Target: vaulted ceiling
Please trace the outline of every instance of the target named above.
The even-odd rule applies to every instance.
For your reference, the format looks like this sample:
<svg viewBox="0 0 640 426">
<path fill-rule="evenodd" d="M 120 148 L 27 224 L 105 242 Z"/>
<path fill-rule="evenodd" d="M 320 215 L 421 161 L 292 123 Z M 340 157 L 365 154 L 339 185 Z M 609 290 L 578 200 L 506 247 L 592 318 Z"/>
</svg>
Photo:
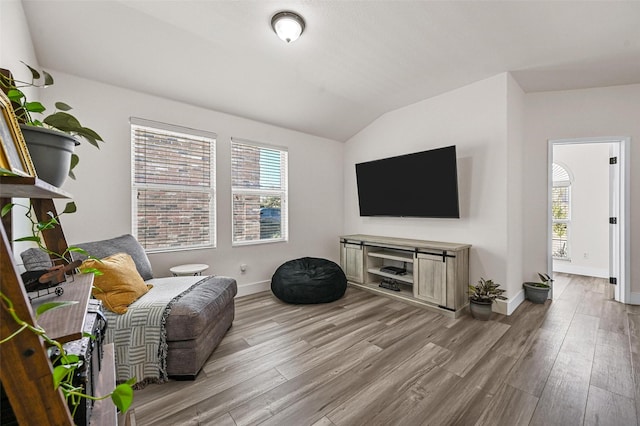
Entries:
<svg viewBox="0 0 640 426">
<path fill-rule="evenodd" d="M 526 92 L 640 83 L 640 2 L 472 1 L 243 1 L 178 1 L 22 0 L 40 66 L 86 78 L 341 141 L 347 140 L 382 114 L 509 70 Z M 305 18 L 307 26 L 300 39 L 288 45 L 277 38 L 270 28 L 270 18 L 280 10 L 293 10 Z"/>
</svg>

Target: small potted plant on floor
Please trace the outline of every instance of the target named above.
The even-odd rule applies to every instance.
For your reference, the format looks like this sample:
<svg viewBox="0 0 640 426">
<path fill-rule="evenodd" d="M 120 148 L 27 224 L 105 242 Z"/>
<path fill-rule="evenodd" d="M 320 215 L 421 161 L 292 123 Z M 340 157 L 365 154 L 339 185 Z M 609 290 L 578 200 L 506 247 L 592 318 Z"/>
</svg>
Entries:
<svg viewBox="0 0 640 426">
<path fill-rule="evenodd" d="M 64 102 L 55 102 L 55 110 L 52 114 L 39 101 L 29 101 L 22 89 L 30 87 L 37 88 L 43 88 L 54 84 L 53 77 L 45 71 L 39 71 L 26 64 L 32 76 L 31 81 L 23 81 L 14 79 L 10 70 L 0 69 L 0 87 L 11 101 L 31 156 L 38 178 L 60 188 L 68 175 L 75 179 L 72 170 L 78 163 L 78 157 L 74 152 L 74 147 L 80 143 L 77 138 L 82 138 L 99 149 L 98 142 L 103 141 L 102 137 L 93 130 L 80 124 L 77 118 L 68 112 L 72 108 Z M 44 114 L 40 120 L 36 114 Z"/>
<path fill-rule="evenodd" d="M 538 273 L 539 279 L 540 277 L 540 282 L 524 282 L 523 286 L 525 290 L 525 298 L 534 303 L 540 304 L 544 303 L 548 299 L 548 295 L 553 281 L 548 274 L 542 273 Z"/>
<path fill-rule="evenodd" d="M 486 321 L 490 318 L 492 311 L 492 304 L 497 299 L 506 300 L 507 298 L 501 295 L 506 291 L 499 288 L 500 284 L 495 283 L 491 280 L 487 280 L 481 278 L 477 285 L 469 285 L 470 310 L 472 316 L 476 319 Z"/>
</svg>

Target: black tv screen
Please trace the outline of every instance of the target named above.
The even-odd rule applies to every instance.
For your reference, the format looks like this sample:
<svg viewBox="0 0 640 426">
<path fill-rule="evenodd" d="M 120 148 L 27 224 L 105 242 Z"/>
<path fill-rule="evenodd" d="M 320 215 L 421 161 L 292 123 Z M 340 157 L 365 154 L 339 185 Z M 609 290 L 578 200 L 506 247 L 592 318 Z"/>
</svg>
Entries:
<svg viewBox="0 0 640 426">
<path fill-rule="evenodd" d="M 356 164 L 356 171 L 360 216 L 430 217 L 435 218 L 459 218 L 459 209 L 456 154 L 455 146 L 441 148 Z"/>
</svg>

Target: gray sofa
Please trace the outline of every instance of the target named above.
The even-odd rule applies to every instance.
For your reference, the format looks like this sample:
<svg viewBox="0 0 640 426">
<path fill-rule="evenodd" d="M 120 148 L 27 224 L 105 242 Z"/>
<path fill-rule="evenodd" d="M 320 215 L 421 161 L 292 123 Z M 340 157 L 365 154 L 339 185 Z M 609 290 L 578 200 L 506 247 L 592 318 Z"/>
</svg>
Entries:
<svg viewBox="0 0 640 426">
<path fill-rule="evenodd" d="M 166 322 L 166 339 L 168 350 L 166 360 L 168 377 L 179 379 L 194 379 L 204 364 L 232 324 L 235 312 L 234 298 L 237 293 L 237 285 L 235 279 L 228 277 L 214 277 L 191 290 L 173 304 Z M 145 281 L 153 278 L 150 262 L 143 248 L 131 234 L 111 239 L 74 245 L 85 250 L 94 257 L 103 258 L 116 253 L 127 253 L 132 257 L 139 273 Z M 20 254 L 26 270 L 42 269 L 51 265 L 48 255 L 39 249 L 31 248 Z M 75 259 L 83 257 L 74 252 Z"/>
</svg>

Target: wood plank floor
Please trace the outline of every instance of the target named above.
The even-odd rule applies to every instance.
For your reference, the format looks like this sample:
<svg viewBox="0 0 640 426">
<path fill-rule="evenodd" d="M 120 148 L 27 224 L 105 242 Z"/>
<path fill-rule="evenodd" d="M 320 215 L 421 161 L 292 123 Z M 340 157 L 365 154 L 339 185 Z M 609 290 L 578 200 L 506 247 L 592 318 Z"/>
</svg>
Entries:
<svg viewBox="0 0 640 426">
<path fill-rule="evenodd" d="M 266 293 L 236 299 L 237 313 L 235 323 L 194 382 L 173 381 L 134 392 L 133 414 L 137 425 L 276 425 L 280 426 L 415 425 L 637 425 L 640 406 L 640 306 L 629 306 L 602 299 L 605 280 L 578 276 L 556 275 L 554 301 L 539 306 L 526 301 L 509 317 L 496 314 L 487 322 L 475 321 L 468 314 L 456 320 L 350 287 L 342 300 L 323 305 L 287 305 Z"/>
</svg>

